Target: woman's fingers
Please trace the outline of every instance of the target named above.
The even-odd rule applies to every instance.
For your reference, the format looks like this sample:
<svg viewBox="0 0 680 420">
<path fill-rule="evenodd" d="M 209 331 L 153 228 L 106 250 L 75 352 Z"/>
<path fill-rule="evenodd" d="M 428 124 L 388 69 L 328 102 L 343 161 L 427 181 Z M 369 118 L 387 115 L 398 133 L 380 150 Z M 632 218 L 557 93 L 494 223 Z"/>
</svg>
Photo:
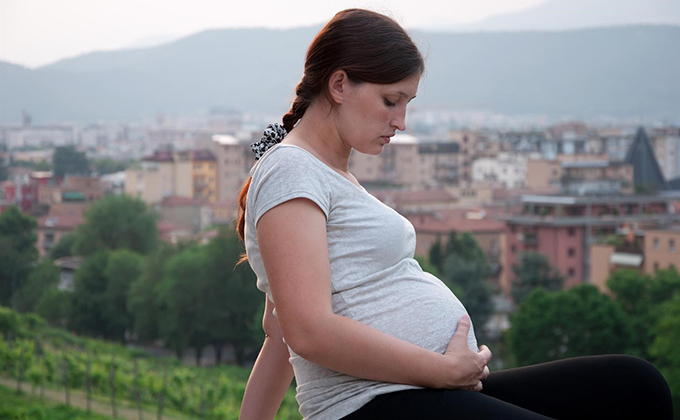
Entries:
<svg viewBox="0 0 680 420">
<path fill-rule="evenodd" d="M 488 367 L 489 366 L 485 366 L 481 376 L 480 379 L 480 380 L 484 380 L 485 379 L 489 376 L 490 372 L 490 371 Z"/>
<path fill-rule="evenodd" d="M 458 348 L 468 348 L 467 342 L 467 338 L 471 323 L 470 318 L 466 313 L 460 320 L 454 333 L 447 347 L 446 354 L 454 351 Z"/>
<path fill-rule="evenodd" d="M 484 361 L 484 364 L 486 364 L 491 360 L 492 356 L 492 354 L 489 348 L 485 345 L 481 345 L 480 348 L 479 353 L 482 357 Z"/>
</svg>

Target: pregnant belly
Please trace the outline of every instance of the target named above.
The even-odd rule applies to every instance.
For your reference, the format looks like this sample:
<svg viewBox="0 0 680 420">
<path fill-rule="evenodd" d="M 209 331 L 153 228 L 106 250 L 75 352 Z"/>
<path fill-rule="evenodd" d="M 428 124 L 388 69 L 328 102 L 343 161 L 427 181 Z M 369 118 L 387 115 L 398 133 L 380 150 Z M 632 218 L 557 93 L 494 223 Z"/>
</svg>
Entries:
<svg viewBox="0 0 680 420">
<path fill-rule="evenodd" d="M 342 296 L 341 315 L 347 316 L 397 338 L 436 352 L 443 353 L 453 334 L 461 317 L 466 313 L 465 308 L 453 293 L 438 279 L 430 274 L 421 272 L 403 272 L 400 276 L 390 277 L 387 281 L 383 280 L 365 283 L 363 287 L 340 293 Z M 478 351 L 473 327 L 468 336 L 468 346 L 475 351 Z"/>
</svg>

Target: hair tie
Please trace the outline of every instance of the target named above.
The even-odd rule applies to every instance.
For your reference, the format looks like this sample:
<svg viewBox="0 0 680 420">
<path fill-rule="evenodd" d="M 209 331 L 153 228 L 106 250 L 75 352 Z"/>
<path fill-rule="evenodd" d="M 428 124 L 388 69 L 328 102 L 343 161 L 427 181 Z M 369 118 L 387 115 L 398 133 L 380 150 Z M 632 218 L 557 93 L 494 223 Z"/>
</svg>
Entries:
<svg viewBox="0 0 680 420">
<path fill-rule="evenodd" d="M 281 142 L 287 134 L 287 130 L 279 123 L 274 123 L 268 125 L 259 141 L 251 144 L 251 150 L 256 154 L 255 159 L 258 160 L 268 149 Z"/>
</svg>

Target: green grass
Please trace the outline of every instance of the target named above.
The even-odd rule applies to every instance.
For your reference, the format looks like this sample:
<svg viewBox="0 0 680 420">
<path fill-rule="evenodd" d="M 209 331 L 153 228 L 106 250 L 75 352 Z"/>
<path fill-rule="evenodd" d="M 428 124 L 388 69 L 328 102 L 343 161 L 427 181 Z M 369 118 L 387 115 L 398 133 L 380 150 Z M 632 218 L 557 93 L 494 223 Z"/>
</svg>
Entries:
<svg viewBox="0 0 680 420">
<path fill-rule="evenodd" d="M 35 397 L 32 397 L 24 393 L 17 395 L 16 391 L 0 385 L 0 419 L 7 420 L 107 420 L 112 418 L 110 417 L 92 413 L 88 413 L 84 410 L 77 409 L 67 405 L 48 402 Z"/>
</svg>

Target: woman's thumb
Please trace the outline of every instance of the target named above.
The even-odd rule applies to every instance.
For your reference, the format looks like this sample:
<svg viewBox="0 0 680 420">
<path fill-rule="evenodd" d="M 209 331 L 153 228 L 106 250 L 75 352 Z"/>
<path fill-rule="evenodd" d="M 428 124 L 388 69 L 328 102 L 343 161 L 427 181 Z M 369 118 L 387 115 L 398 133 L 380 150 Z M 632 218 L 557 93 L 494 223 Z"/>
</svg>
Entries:
<svg viewBox="0 0 680 420">
<path fill-rule="evenodd" d="M 470 328 L 471 322 L 470 318 L 468 314 L 464 314 L 459 321 L 455 332 L 452 338 L 452 340 L 458 336 L 466 341 L 468 333 Z"/>
</svg>

